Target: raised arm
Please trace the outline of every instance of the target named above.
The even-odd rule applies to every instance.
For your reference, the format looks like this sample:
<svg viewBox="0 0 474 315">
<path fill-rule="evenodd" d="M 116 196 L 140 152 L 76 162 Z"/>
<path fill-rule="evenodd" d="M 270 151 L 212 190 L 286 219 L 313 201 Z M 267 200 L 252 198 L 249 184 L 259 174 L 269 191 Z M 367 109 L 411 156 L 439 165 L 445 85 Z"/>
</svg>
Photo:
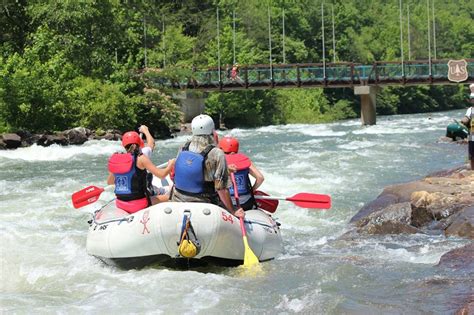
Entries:
<svg viewBox="0 0 474 315">
<path fill-rule="evenodd" d="M 150 150 L 154 150 L 155 144 L 154 138 L 153 137 L 150 133 L 148 127 L 145 125 L 141 125 L 139 128 L 139 132 L 143 133 L 145 135 L 147 143 L 147 147 L 148 146 L 152 149 Z"/>
<path fill-rule="evenodd" d="M 175 159 L 170 159 L 167 164 L 166 168 L 162 169 L 156 167 L 148 157 L 144 155 L 142 155 L 138 158 L 138 162 L 137 164 L 139 168 L 148 170 L 149 172 L 158 177 L 161 179 L 165 178 L 171 171 L 173 168 L 175 163 Z"/>
</svg>

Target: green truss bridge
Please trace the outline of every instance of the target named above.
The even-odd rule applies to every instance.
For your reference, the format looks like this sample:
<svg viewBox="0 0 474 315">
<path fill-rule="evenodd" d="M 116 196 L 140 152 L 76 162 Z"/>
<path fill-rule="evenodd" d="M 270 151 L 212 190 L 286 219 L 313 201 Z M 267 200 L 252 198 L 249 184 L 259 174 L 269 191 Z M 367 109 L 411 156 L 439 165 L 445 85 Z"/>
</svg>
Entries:
<svg viewBox="0 0 474 315">
<path fill-rule="evenodd" d="M 148 68 L 142 73 L 149 87 L 162 87 L 182 90 L 225 91 L 252 89 L 295 88 L 342 88 L 346 87 L 353 88 L 356 95 L 361 95 L 362 101 L 361 116 L 363 124 L 375 124 L 375 106 L 376 92 L 379 87 L 390 85 L 429 85 L 466 84 L 474 82 L 474 59 L 465 59 L 461 61 L 437 60 L 423 60 L 400 62 L 378 62 L 368 65 L 344 62 L 338 63 L 284 64 L 266 65 L 250 65 L 240 66 L 237 73 L 226 67 L 202 69 L 158 69 Z"/>
<path fill-rule="evenodd" d="M 153 86 L 169 87 L 179 89 L 195 89 L 208 91 L 215 90 L 230 91 L 228 90 L 304 87 L 316 87 L 331 88 L 352 87 L 358 85 L 376 86 L 395 85 L 444 84 L 458 84 L 448 79 L 448 60 L 423 61 L 395 62 L 378 62 L 368 65 L 353 63 L 302 64 L 250 65 L 240 67 L 237 76 L 232 77 L 225 68 L 194 69 L 187 72 L 183 70 L 183 75 L 179 77 L 167 73 L 160 76 L 160 69 L 147 69 L 146 73 L 149 83 Z M 466 59 L 467 67 L 463 70 L 468 72 L 467 79 L 461 83 L 474 82 L 474 59 Z"/>
</svg>

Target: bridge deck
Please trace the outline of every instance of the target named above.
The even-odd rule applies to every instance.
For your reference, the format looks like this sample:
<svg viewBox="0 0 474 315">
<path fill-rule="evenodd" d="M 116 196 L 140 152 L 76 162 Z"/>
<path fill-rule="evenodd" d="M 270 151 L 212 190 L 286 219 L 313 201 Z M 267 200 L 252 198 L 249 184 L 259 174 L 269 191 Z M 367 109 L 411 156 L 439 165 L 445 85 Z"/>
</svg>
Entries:
<svg viewBox="0 0 474 315">
<path fill-rule="evenodd" d="M 161 86 L 180 89 L 219 90 L 262 89 L 300 87 L 351 87 L 357 85 L 382 86 L 387 85 L 451 84 L 457 84 L 448 79 L 448 60 L 434 60 L 430 63 L 427 59 L 422 61 L 398 62 L 377 62 L 371 65 L 365 65 L 353 63 L 301 64 L 274 65 L 272 68 L 268 65 L 251 65 L 240 67 L 238 75 L 234 78 L 228 77 L 226 69 L 211 68 L 206 70 L 183 71 L 182 75 L 177 75 L 158 69 L 148 69 L 144 72 L 150 85 L 155 86 Z M 474 83 L 474 59 L 466 59 L 468 76 L 467 80 L 461 83 Z"/>
</svg>

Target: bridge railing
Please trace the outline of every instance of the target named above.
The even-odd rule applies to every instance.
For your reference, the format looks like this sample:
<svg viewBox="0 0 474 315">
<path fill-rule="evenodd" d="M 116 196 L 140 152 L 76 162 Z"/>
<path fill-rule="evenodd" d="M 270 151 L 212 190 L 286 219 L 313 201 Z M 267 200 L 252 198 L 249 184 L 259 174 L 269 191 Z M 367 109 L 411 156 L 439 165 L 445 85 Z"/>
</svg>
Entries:
<svg viewBox="0 0 474 315">
<path fill-rule="evenodd" d="M 149 83 L 174 88 L 187 88 L 209 90 L 256 89 L 264 89 L 278 87 L 293 87 L 310 86 L 333 87 L 344 87 L 358 85 L 418 84 L 449 83 L 447 76 L 448 72 L 448 60 L 423 60 L 403 62 L 379 62 L 369 65 L 353 63 L 301 64 L 277 64 L 270 67 L 266 65 L 250 65 L 241 67 L 236 76 L 232 76 L 228 69 L 211 68 L 207 69 L 195 69 L 180 76 L 172 75 L 167 71 L 165 77 L 160 77 L 160 71 L 154 70 L 155 74 L 148 79 Z M 474 80 L 474 59 L 468 59 L 469 80 Z"/>
</svg>

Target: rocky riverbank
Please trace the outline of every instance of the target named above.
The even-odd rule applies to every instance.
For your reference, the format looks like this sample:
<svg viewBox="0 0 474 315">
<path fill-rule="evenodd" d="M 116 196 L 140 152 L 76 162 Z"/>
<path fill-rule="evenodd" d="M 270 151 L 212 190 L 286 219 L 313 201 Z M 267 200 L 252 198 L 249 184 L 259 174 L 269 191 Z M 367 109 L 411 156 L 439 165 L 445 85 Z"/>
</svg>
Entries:
<svg viewBox="0 0 474 315">
<path fill-rule="evenodd" d="M 0 150 L 10 149 L 14 149 L 22 147 L 27 147 L 36 144 L 42 146 L 49 146 L 53 144 L 64 145 L 80 145 L 89 140 L 98 140 L 102 139 L 111 140 L 120 140 L 121 138 L 122 132 L 118 130 L 96 131 L 81 127 L 65 130 L 67 131 L 53 133 L 35 134 L 25 131 L 21 131 L 14 133 L 8 133 L 0 135 Z M 175 130 L 171 135 L 173 137 L 185 135 L 191 135 L 191 128 L 190 124 L 182 124 L 179 130 Z"/>
<path fill-rule="evenodd" d="M 443 235 L 447 237 L 452 236 L 474 240 L 474 170 L 469 170 L 467 164 L 454 169 L 438 172 L 416 181 L 386 187 L 376 199 L 362 207 L 359 211 L 351 220 L 351 229 L 340 238 L 347 239 L 356 239 L 364 235 L 412 234 L 417 233 Z M 436 268 L 441 270 L 448 268 L 464 275 L 470 275 L 474 269 L 474 241 L 467 245 L 448 252 L 442 256 Z M 460 292 L 459 301 L 453 301 L 457 314 L 474 314 L 474 295 Z M 474 279 L 466 279 L 460 286 L 464 288 L 474 286 Z M 436 282 L 430 285 L 436 286 Z"/>
<path fill-rule="evenodd" d="M 417 181 L 386 187 L 380 195 L 373 201 L 364 206 L 350 221 L 354 225 L 354 229 L 349 233 L 378 234 L 420 233 L 433 234 L 443 234 L 447 236 L 456 236 L 474 239 L 474 171 L 467 169 L 467 165 L 453 169 L 436 173 Z"/>
<path fill-rule="evenodd" d="M 121 132 L 117 130 L 109 130 L 104 132 L 100 131 L 94 131 L 81 127 L 70 129 L 62 132 L 58 132 L 50 134 L 35 134 L 25 131 L 21 131 L 14 133 L 1 134 L 0 139 L 0 149 L 15 149 L 21 147 L 27 147 L 36 144 L 42 146 L 49 146 L 53 144 L 64 145 L 80 145 L 91 139 L 98 139 L 117 140 L 121 139 Z"/>
</svg>

